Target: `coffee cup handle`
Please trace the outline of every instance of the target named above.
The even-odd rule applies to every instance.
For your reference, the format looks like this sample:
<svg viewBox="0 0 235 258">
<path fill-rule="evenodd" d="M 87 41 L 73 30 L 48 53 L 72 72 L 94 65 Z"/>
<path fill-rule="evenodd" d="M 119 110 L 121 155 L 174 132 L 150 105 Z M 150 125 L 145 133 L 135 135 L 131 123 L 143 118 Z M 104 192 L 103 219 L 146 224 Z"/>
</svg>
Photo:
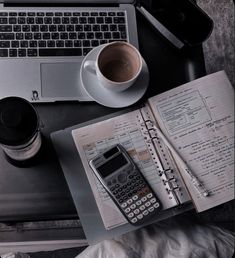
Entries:
<svg viewBox="0 0 235 258">
<path fill-rule="evenodd" d="M 91 73 L 95 74 L 96 76 L 96 64 L 95 66 L 96 62 L 92 60 L 88 60 L 86 61 L 85 61 L 84 65 L 84 69 L 90 72 Z"/>
</svg>

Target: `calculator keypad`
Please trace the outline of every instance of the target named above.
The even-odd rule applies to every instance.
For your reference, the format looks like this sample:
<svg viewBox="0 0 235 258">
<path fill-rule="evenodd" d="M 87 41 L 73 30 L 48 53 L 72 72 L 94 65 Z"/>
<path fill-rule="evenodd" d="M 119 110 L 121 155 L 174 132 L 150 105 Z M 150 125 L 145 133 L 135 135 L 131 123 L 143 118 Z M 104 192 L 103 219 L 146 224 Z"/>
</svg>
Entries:
<svg viewBox="0 0 235 258">
<path fill-rule="evenodd" d="M 117 201 L 120 205 L 124 212 L 126 216 L 132 224 L 134 224 L 152 215 L 155 210 L 159 208 L 160 205 L 157 199 L 153 194 L 150 189 L 145 182 L 144 178 L 137 172 L 132 173 L 128 173 L 128 171 L 125 171 L 126 173 L 119 174 L 117 178 L 113 178 L 109 181 L 112 186 L 110 188 Z"/>
</svg>

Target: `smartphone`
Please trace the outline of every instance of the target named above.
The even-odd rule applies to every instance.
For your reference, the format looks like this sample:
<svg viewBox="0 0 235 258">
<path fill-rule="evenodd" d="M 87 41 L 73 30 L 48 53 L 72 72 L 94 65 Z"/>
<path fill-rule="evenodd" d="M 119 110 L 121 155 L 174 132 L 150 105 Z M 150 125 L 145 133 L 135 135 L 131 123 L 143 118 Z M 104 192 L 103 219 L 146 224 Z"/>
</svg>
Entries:
<svg viewBox="0 0 235 258">
<path fill-rule="evenodd" d="M 213 29 L 213 21 L 194 1 L 190 0 L 139 0 L 138 3 L 137 9 L 150 21 L 153 26 L 169 40 L 175 45 L 177 45 L 179 48 L 185 45 L 190 47 L 198 45 L 205 41 L 210 35 Z M 177 38 L 181 43 L 177 42 Z"/>
<path fill-rule="evenodd" d="M 118 144 L 109 149 L 103 153 L 90 160 L 89 164 L 96 176 L 109 195 L 130 224 L 135 225 L 140 225 L 144 223 L 159 212 L 161 205 L 156 195 L 132 159 L 122 145 Z"/>
</svg>

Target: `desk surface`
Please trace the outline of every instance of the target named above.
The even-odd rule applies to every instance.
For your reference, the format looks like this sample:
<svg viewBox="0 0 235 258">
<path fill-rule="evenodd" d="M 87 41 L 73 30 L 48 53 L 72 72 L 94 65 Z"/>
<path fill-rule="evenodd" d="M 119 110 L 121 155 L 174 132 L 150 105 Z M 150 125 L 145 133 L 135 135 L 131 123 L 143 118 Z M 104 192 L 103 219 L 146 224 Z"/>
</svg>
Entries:
<svg viewBox="0 0 235 258">
<path fill-rule="evenodd" d="M 44 126 L 42 130 L 43 140 L 43 146 L 41 158 L 32 166 L 27 168 L 18 168 L 13 166 L 7 162 L 1 150 L 0 153 L 0 221 L 23 221 L 48 219 L 52 220 L 77 218 L 77 214 L 66 182 L 58 161 L 50 139 L 50 133 L 68 127 L 117 111 L 117 109 L 107 108 L 93 102 L 88 103 L 68 102 L 60 102 L 56 103 L 40 104 L 35 105 Z M 202 49 L 200 46 L 193 49 L 180 51 L 170 45 L 159 35 L 154 31 L 139 13 L 137 17 L 139 40 L 139 49 L 149 68 L 150 74 L 150 83 L 146 94 L 140 102 L 144 101 L 147 97 L 152 96 L 189 81 L 205 75 L 205 67 Z"/>
</svg>

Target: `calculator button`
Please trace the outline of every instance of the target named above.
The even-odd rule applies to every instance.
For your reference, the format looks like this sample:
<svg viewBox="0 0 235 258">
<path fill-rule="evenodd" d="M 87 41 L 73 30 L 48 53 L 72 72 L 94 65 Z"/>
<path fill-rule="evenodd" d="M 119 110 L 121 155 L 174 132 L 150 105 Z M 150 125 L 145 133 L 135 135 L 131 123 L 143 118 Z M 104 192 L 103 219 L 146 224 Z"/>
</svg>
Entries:
<svg viewBox="0 0 235 258">
<path fill-rule="evenodd" d="M 137 208 L 135 211 L 134 209 L 134 214 L 139 214 L 140 212 L 139 208 L 138 210 Z"/>
<path fill-rule="evenodd" d="M 141 206 L 140 207 L 139 209 L 141 210 L 141 211 L 145 209 L 145 206 L 143 205 Z"/>
<path fill-rule="evenodd" d="M 145 216 L 146 216 L 150 213 L 146 210 L 144 210 L 142 214 Z"/>
<path fill-rule="evenodd" d="M 142 219 L 144 217 L 142 216 L 144 215 L 141 214 L 137 215 L 138 220 L 139 219 Z"/>
<path fill-rule="evenodd" d="M 155 203 L 156 202 L 156 198 L 152 198 L 150 201 L 151 203 Z"/>
<path fill-rule="evenodd" d="M 138 206 L 142 204 L 142 202 L 143 201 L 139 200 L 136 202 L 136 206 L 137 204 Z"/>
<path fill-rule="evenodd" d="M 131 198 L 134 200 L 134 201 L 138 199 L 138 196 L 136 195 Z"/>
<path fill-rule="evenodd" d="M 148 208 L 149 213 L 150 212 L 153 212 L 154 211 L 154 207 L 152 207 Z"/>
<path fill-rule="evenodd" d="M 144 202 L 148 199 L 144 196 L 144 197 L 141 198 L 141 201 Z"/>
<path fill-rule="evenodd" d="M 127 175 L 123 173 L 122 173 L 118 175 L 118 181 L 121 183 L 125 183 L 127 180 Z"/>
<path fill-rule="evenodd" d="M 131 210 L 129 207 L 124 210 L 126 212 L 124 213 L 129 213 Z"/>
<path fill-rule="evenodd" d="M 158 208 L 160 206 L 158 202 L 153 205 L 154 208 Z"/>
<path fill-rule="evenodd" d="M 145 205 L 147 207 L 148 207 L 152 204 L 150 202 L 146 202 Z"/>
<path fill-rule="evenodd" d="M 133 203 L 130 207 L 131 209 L 135 209 L 136 207 L 135 203 L 134 205 Z"/>
<path fill-rule="evenodd" d="M 153 196 L 152 192 L 151 194 L 150 192 L 147 196 L 147 198 L 152 198 Z"/>
<path fill-rule="evenodd" d="M 137 218 L 133 218 L 131 221 L 132 223 L 136 223 L 137 222 Z"/>
<path fill-rule="evenodd" d="M 131 218 L 134 216 L 134 213 L 132 212 L 128 214 L 128 217 Z"/>
<path fill-rule="evenodd" d="M 128 199 L 130 200 L 127 200 L 127 204 L 131 204 L 133 202 L 132 199 Z"/>
<path fill-rule="evenodd" d="M 127 203 L 125 202 L 120 206 L 123 208 L 127 207 Z"/>
</svg>

